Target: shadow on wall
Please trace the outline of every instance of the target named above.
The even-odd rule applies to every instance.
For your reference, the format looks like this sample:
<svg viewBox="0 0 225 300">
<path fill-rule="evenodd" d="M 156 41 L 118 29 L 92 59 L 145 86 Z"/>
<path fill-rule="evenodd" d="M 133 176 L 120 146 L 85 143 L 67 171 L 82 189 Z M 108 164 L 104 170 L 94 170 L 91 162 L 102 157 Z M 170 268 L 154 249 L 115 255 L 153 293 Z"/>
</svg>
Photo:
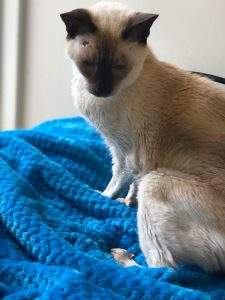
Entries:
<svg viewBox="0 0 225 300">
<path fill-rule="evenodd" d="M 27 1 L 29 0 L 20 0 L 19 13 L 19 25 L 18 23 L 19 30 L 18 35 L 19 33 L 18 46 L 18 64 L 17 69 L 18 67 L 17 78 L 17 98 L 16 119 L 16 127 L 22 127 L 23 119 L 23 110 L 22 108 L 25 104 L 23 100 L 24 88 L 24 75 L 25 65 L 26 49 L 25 44 L 26 46 L 26 40 L 28 28 L 26 25 L 27 19 L 27 11 L 28 13 L 27 5 Z"/>
<path fill-rule="evenodd" d="M 25 25 L 26 19 L 26 6 L 27 0 L 0 0 L 0 129 L 12 129 L 19 126 L 21 122 L 21 115 L 22 99 L 24 70 L 25 44 L 25 33 L 27 29 Z"/>
</svg>

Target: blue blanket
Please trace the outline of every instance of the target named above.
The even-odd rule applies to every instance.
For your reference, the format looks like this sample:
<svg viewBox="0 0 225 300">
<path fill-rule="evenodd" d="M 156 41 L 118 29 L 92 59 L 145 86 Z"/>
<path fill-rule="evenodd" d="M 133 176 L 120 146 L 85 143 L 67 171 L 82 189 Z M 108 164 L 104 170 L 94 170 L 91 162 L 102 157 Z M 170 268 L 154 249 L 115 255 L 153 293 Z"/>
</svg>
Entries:
<svg viewBox="0 0 225 300">
<path fill-rule="evenodd" d="M 221 275 L 206 274 L 195 267 L 189 266 L 180 266 L 175 270 L 168 268 L 147 268 L 143 256 L 140 251 L 138 243 L 136 223 L 136 208 L 128 208 L 116 201 L 103 196 L 98 191 L 103 190 L 111 176 L 111 161 L 108 151 L 97 132 L 81 118 L 51 121 L 43 124 L 31 130 L 20 130 L 0 133 L 0 244 L 0 299 L 118 299 L 171 299 L 175 300 L 208 299 L 225 299 L 225 277 Z M 124 248 L 131 252 L 135 253 L 135 260 L 144 267 L 124 268 L 114 262 L 110 254 L 110 249 L 115 247 Z"/>
</svg>

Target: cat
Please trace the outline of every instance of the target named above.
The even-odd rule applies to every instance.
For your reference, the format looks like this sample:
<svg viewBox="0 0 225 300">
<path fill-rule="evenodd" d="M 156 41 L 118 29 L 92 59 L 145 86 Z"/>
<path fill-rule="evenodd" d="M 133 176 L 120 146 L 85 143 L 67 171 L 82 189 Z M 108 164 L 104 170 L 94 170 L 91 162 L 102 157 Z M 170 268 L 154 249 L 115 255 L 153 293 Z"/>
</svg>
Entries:
<svg viewBox="0 0 225 300">
<path fill-rule="evenodd" d="M 149 266 L 159 267 L 164 266 L 174 267 L 180 263 L 196 264 L 207 271 L 218 271 L 225 270 L 225 93 L 211 81 L 167 63 L 160 61 L 153 53 L 147 42 L 151 27 L 158 17 L 158 14 L 141 13 L 115 2 L 100 2 L 87 9 L 77 9 L 60 15 L 67 29 L 67 51 L 73 63 L 73 77 L 72 88 L 75 106 L 79 112 L 101 132 L 112 154 L 113 166 L 113 176 L 103 194 L 116 199 L 122 198 L 124 191 L 129 192 L 123 201 L 130 205 L 137 197 L 138 205 L 137 221 L 140 245 Z"/>
</svg>

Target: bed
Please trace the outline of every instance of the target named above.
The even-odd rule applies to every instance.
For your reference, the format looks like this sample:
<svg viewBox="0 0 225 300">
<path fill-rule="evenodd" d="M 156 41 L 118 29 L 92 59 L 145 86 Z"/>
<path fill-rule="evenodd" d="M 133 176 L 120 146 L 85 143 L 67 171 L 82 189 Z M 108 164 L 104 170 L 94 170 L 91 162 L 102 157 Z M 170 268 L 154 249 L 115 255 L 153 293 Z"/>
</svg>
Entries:
<svg viewBox="0 0 225 300">
<path fill-rule="evenodd" d="M 225 277 L 220 274 L 207 274 L 194 266 L 179 266 L 176 270 L 171 268 L 148 268 L 139 248 L 136 223 L 136 207 L 128 207 L 116 201 L 103 196 L 98 192 L 103 190 L 111 176 L 111 159 L 107 149 L 98 133 L 83 118 L 70 118 L 46 122 L 30 130 L 5 131 L 0 133 L 0 214 L 1 218 L 0 231 L 0 299 L 90 299 L 168 299 L 179 300 L 206 299 L 225 299 Z M 123 248 L 135 254 L 135 259 L 142 267 L 124 268 L 114 261 L 110 253 L 110 248 Z"/>
</svg>

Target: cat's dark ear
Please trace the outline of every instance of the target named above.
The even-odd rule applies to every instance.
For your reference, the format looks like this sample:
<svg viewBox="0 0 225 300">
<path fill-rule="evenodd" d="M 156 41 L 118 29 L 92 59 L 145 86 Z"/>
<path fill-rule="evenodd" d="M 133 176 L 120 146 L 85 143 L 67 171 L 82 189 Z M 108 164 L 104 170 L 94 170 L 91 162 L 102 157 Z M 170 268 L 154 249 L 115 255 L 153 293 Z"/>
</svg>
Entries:
<svg viewBox="0 0 225 300">
<path fill-rule="evenodd" d="M 69 39 L 73 39 L 78 35 L 80 35 L 88 33 L 94 33 L 97 29 L 93 22 L 92 23 L 91 17 L 88 11 L 84 9 L 76 9 L 74 10 L 66 13 L 60 14 L 61 19 L 62 19 L 66 26 L 67 34 L 67 38 Z"/>
<path fill-rule="evenodd" d="M 132 42 L 138 42 L 142 44 L 146 44 L 148 36 L 149 36 L 151 26 L 158 17 L 160 15 L 154 14 L 136 13 L 135 15 L 131 17 L 125 29 L 122 33 L 122 37 Z"/>
</svg>

